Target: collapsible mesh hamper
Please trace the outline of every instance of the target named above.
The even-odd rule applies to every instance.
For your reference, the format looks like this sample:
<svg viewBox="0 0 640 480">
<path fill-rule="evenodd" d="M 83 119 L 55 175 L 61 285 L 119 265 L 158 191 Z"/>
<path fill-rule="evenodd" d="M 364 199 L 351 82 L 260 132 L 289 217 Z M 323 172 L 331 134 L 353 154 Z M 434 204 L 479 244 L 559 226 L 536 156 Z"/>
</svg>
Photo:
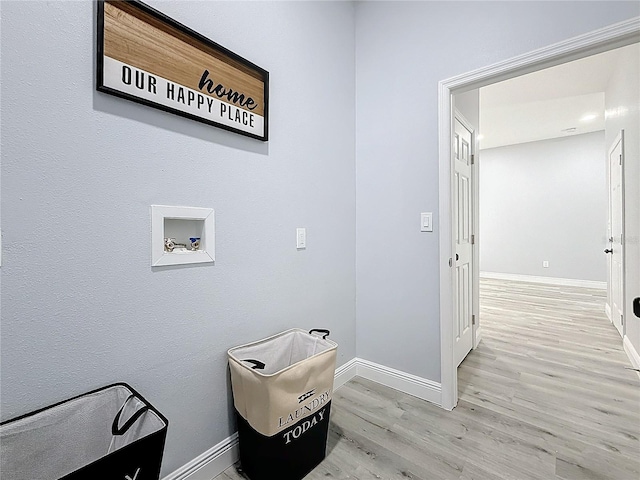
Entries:
<svg viewBox="0 0 640 480">
<path fill-rule="evenodd" d="M 12 480 L 89 480 L 102 479 L 135 480 L 158 480 L 168 423 L 166 419 L 133 389 L 125 384 L 114 384 L 0 424 L 0 471 L 3 479 Z"/>
<path fill-rule="evenodd" d="M 240 459 L 243 471 L 253 480 L 300 480 L 325 458 L 337 349 L 337 343 L 327 339 L 329 330 L 313 330 L 309 332 L 293 329 L 263 340 L 228 350 L 234 402 L 238 424 Z M 322 338 L 314 333 L 324 334 Z"/>
</svg>

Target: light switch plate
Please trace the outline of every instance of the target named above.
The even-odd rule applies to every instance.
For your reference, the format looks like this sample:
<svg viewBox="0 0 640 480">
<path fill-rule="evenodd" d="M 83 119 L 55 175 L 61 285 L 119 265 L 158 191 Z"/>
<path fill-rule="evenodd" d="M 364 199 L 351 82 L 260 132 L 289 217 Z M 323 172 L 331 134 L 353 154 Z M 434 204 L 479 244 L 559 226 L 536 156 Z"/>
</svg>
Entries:
<svg viewBox="0 0 640 480">
<path fill-rule="evenodd" d="M 423 232 L 432 232 L 433 230 L 432 217 L 432 212 L 423 212 L 422 214 L 421 212 L 420 231 Z"/>
<path fill-rule="evenodd" d="M 306 249 L 306 228 L 297 228 L 296 231 L 296 243 L 297 249 Z"/>
</svg>

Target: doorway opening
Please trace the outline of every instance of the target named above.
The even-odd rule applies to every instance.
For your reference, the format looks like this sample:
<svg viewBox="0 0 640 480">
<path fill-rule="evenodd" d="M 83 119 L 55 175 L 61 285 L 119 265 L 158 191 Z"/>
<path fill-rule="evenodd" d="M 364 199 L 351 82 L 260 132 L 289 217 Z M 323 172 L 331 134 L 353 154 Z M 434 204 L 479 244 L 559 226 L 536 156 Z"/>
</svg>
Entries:
<svg viewBox="0 0 640 480">
<path fill-rule="evenodd" d="M 462 93 L 508 79 L 638 42 L 638 35 L 640 31 L 640 20 L 634 19 L 512 59 L 508 61 L 440 82 L 439 125 L 440 201 L 440 286 L 441 366 L 442 406 L 447 409 L 452 409 L 457 403 L 457 371 L 455 342 L 456 336 L 455 314 L 456 310 L 456 277 L 452 262 L 457 252 L 455 224 L 457 220 L 454 197 L 456 190 L 455 163 L 451 160 L 454 146 L 452 141 L 455 128 L 454 113 L 452 107 L 452 93 Z M 476 285 L 479 271 L 473 273 Z M 477 246 L 472 253 L 477 255 Z"/>
</svg>

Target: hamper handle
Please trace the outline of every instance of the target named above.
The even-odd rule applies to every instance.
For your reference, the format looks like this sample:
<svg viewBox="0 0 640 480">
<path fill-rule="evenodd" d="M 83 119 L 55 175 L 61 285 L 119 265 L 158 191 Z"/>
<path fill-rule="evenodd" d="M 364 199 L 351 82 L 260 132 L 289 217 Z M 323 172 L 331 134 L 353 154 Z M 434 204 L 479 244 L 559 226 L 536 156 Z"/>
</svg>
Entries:
<svg viewBox="0 0 640 480">
<path fill-rule="evenodd" d="M 257 360 L 251 359 L 246 359 L 241 361 L 248 362 L 254 365 L 252 368 L 252 369 L 257 370 L 264 370 L 265 366 L 266 366 L 265 363 L 262 362 Z"/>
<path fill-rule="evenodd" d="M 313 329 L 309 331 L 309 334 L 314 334 L 312 333 L 317 332 L 323 334 L 322 339 L 326 339 L 330 334 L 330 331 L 326 329 Z"/>
<path fill-rule="evenodd" d="M 125 401 L 120 409 L 117 413 L 113 422 L 112 427 L 112 435 L 122 435 L 137 421 L 140 416 L 146 412 L 150 408 L 146 404 L 135 412 L 121 427 L 118 426 L 121 415 L 129 400 L 135 397 L 132 393 Z"/>
</svg>

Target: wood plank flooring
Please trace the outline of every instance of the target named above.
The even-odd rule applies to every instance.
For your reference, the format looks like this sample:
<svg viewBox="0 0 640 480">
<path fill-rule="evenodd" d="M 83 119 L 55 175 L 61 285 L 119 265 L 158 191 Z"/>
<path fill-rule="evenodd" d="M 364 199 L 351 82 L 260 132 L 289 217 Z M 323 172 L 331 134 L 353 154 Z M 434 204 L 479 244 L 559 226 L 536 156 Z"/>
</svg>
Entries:
<svg viewBox="0 0 640 480">
<path fill-rule="evenodd" d="M 354 379 L 339 389 L 334 396 L 327 458 L 305 480 L 317 480 L 322 478 L 345 479 L 425 480 L 438 479 L 478 480 L 491 479 L 640 480 L 640 380 L 629 364 L 617 332 L 604 314 L 605 292 L 600 290 L 483 279 L 481 283 L 481 323 L 484 335 L 480 346 L 469 354 L 459 368 L 459 405 L 450 413 L 426 402 L 361 378 Z M 217 480 L 236 480 L 244 478 L 231 466 Z"/>
</svg>

